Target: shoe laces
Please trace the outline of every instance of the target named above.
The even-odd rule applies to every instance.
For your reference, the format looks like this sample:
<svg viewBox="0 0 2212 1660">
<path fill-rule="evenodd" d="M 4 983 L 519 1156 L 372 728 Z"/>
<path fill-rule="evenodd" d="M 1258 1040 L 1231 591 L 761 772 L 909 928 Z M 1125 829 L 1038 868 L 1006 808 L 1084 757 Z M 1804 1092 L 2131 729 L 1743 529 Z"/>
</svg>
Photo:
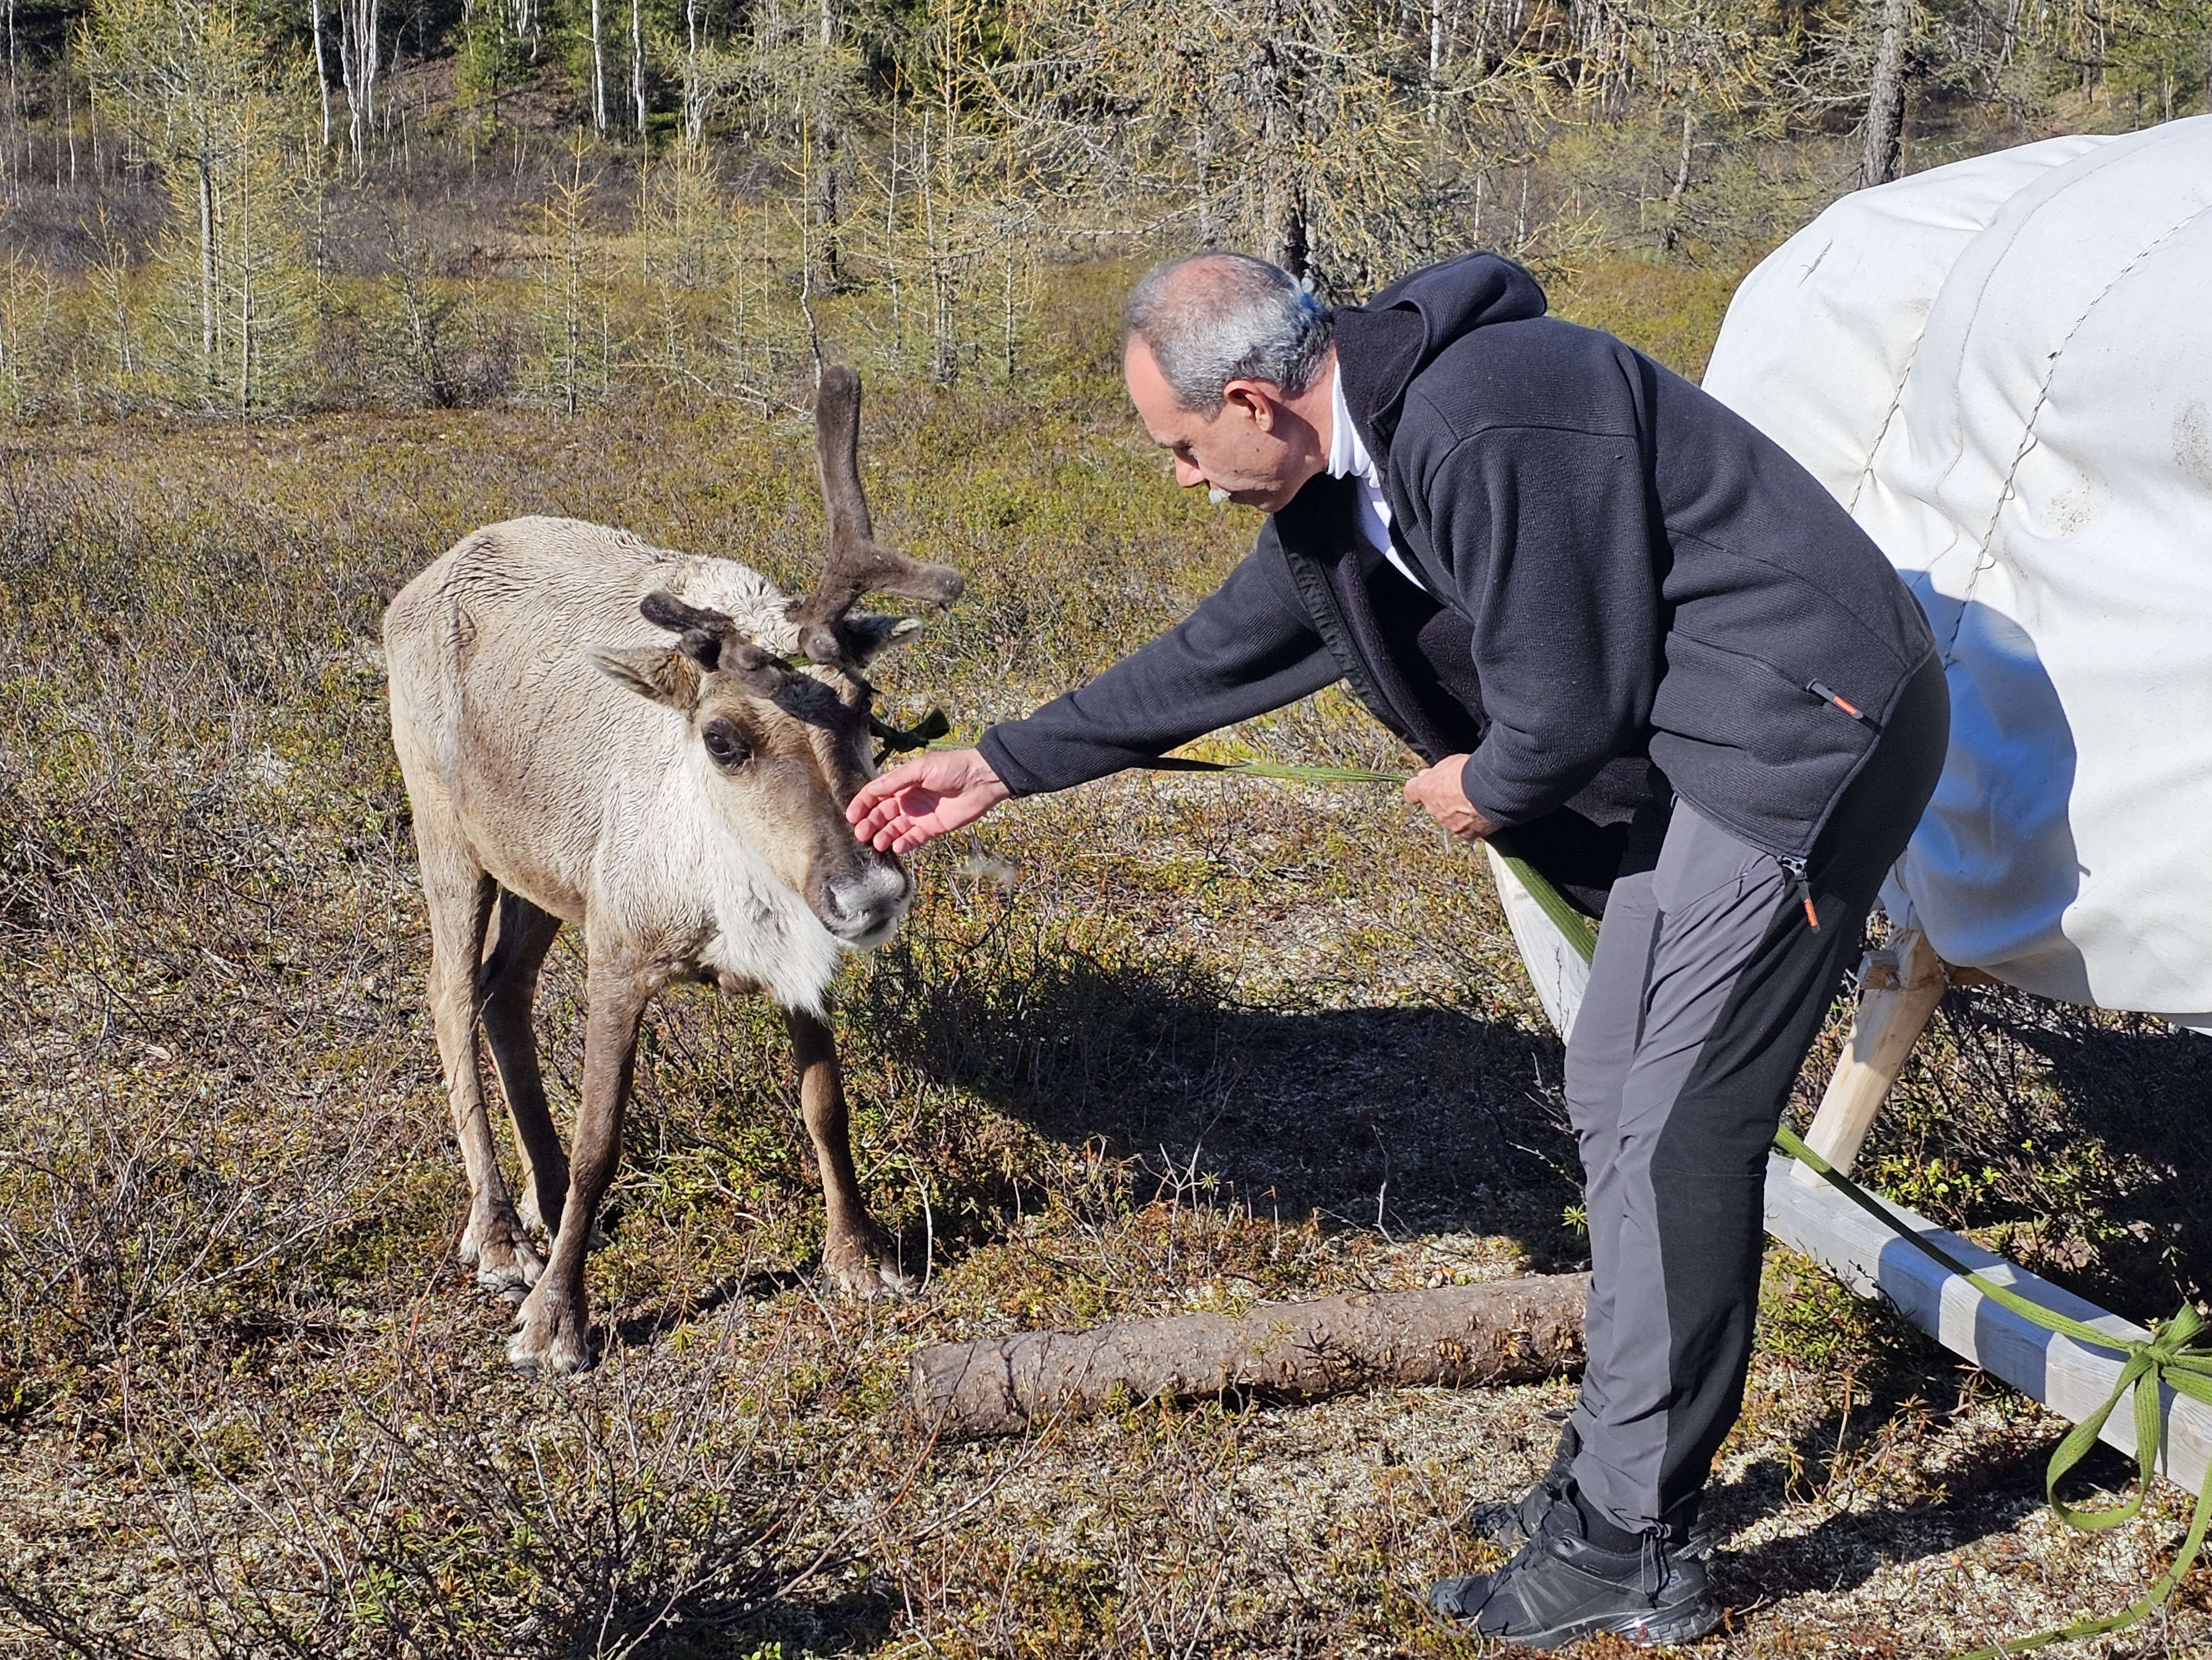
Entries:
<svg viewBox="0 0 2212 1660">
<path fill-rule="evenodd" d="M 1658 1529 L 1646 1530 L 1641 1536 L 1638 1588 L 1639 1593 L 1656 1597 L 1665 1583 L 1667 1564 L 1663 1548 L 1663 1533 Z"/>
</svg>

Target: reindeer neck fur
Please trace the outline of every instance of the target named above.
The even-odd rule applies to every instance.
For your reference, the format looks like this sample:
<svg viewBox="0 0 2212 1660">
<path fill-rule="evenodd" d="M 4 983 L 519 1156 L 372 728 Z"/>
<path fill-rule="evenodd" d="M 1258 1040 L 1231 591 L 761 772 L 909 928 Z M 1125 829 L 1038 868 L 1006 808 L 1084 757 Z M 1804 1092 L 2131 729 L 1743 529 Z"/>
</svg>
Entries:
<svg viewBox="0 0 2212 1660">
<path fill-rule="evenodd" d="M 593 902 L 631 935 L 659 935 L 670 969 L 696 970 L 732 988 L 757 988 L 786 1007 L 821 1015 L 842 949 L 802 897 L 784 885 L 761 855 L 734 834 L 712 806 L 706 763 L 690 744 L 671 744 L 649 796 L 611 813 L 595 860 Z"/>
</svg>

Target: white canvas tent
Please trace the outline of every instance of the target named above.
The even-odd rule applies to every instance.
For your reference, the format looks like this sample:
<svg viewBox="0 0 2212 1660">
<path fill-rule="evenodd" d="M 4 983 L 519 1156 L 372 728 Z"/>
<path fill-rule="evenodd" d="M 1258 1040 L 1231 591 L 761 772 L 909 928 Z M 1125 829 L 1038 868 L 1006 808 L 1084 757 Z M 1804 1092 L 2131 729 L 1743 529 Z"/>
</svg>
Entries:
<svg viewBox="0 0 2212 1660">
<path fill-rule="evenodd" d="M 1893 919 L 1915 921 L 1942 959 L 2045 995 L 2212 1028 L 2212 116 L 2118 136 L 2063 137 L 1946 167 L 1843 198 L 1759 265 L 1734 296 L 1704 386 L 1778 441 L 1837 496 L 1908 579 L 1942 642 L 1953 704 L 1952 749 L 1935 800 L 1884 897 Z"/>
</svg>

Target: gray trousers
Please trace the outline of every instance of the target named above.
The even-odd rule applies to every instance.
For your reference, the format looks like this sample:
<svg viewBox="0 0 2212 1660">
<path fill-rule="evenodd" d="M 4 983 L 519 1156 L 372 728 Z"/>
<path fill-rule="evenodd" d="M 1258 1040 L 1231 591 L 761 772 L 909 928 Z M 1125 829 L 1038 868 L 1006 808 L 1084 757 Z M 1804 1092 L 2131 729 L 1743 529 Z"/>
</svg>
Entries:
<svg viewBox="0 0 2212 1660">
<path fill-rule="evenodd" d="M 1763 1250 L 1763 1193 L 1768 1147 L 1792 1084 L 1853 955 L 1883 874 L 1902 851 L 1936 783 L 1948 737 L 1948 701 L 1940 670 L 1932 661 L 1897 697 L 1870 756 L 1844 794 L 1801 876 L 1678 800 L 1655 868 L 1621 877 L 1610 891 L 1589 986 L 1567 1049 L 1565 1089 L 1584 1167 L 1593 1276 L 1587 1315 L 1585 1374 L 1571 1426 L 1580 1442 L 1572 1472 L 1588 1505 L 1627 1532 L 1686 1530 L 1717 1450 L 1741 1410 Z"/>
</svg>

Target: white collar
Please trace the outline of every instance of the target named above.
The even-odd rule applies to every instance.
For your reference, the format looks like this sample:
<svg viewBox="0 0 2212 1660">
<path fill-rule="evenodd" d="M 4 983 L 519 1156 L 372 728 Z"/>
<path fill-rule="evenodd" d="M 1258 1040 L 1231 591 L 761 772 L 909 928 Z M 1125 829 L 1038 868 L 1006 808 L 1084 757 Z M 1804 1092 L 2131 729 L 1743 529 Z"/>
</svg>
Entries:
<svg viewBox="0 0 2212 1660">
<path fill-rule="evenodd" d="M 1358 477 L 1379 486 L 1377 469 L 1362 441 L 1348 410 L 1340 365 L 1333 360 L 1329 370 L 1331 380 L 1331 440 L 1325 469 L 1331 477 Z"/>
<path fill-rule="evenodd" d="M 1362 533 L 1396 570 L 1416 587 L 1427 590 L 1427 586 L 1397 549 L 1392 532 L 1392 512 L 1382 489 L 1379 469 L 1363 442 L 1348 410 L 1339 364 L 1331 362 L 1331 437 L 1325 470 L 1331 477 L 1356 479 Z"/>
</svg>

